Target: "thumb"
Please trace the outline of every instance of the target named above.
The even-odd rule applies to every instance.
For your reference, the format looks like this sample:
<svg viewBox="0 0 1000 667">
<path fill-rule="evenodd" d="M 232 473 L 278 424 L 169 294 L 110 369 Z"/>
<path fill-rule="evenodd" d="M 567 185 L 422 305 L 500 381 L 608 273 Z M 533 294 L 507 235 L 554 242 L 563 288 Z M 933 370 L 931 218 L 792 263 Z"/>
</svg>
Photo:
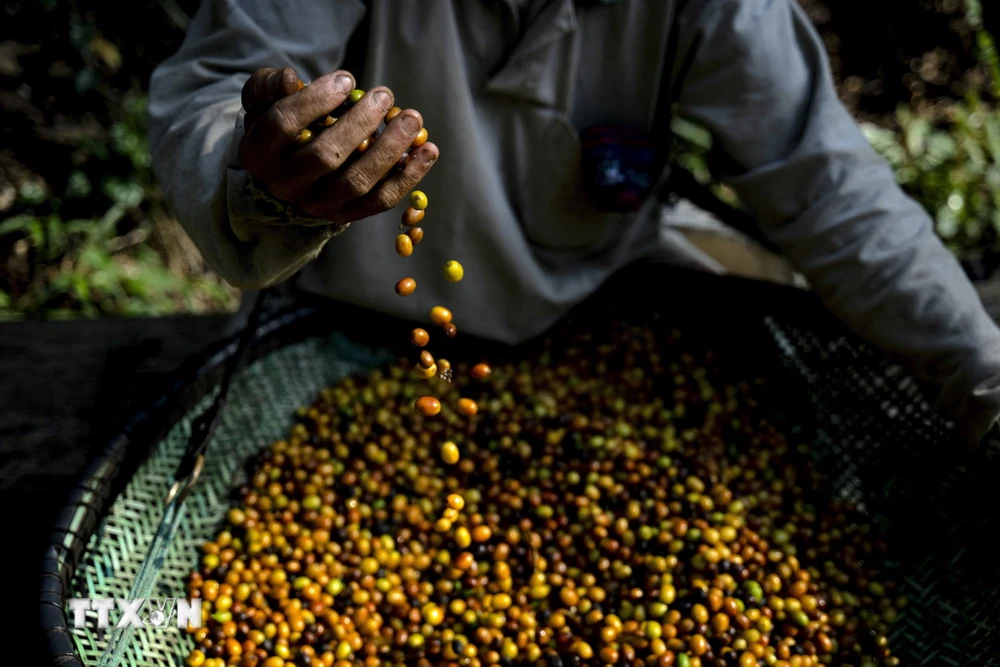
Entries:
<svg viewBox="0 0 1000 667">
<path fill-rule="evenodd" d="M 305 86 L 293 68 L 265 68 L 257 70 L 247 81 L 242 90 L 242 105 L 246 113 L 246 125 L 250 125 L 266 112 L 275 102 L 295 92 Z"/>
</svg>

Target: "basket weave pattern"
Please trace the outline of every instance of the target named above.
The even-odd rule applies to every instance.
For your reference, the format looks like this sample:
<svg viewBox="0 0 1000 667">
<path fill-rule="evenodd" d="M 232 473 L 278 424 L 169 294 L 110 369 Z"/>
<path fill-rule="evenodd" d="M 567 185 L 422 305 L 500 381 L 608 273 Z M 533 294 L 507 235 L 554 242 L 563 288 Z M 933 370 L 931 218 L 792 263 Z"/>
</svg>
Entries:
<svg viewBox="0 0 1000 667">
<path fill-rule="evenodd" d="M 895 624 L 891 638 L 893 650 L 908 665 L 1000 666 L 996 627 L 1000 622 L 1000 568 L 995 566 L 996 490 L 1000 488 L 998 465 L 962 466 L 948 448 L 948 427 L 932 415 L 915 381 L 872 349 L 840 335 L 806 327 L 784 318 L 770 317 L 765 320 L 783 365 L 808 388 L 811 431 L 798 433 L 811 447 L 839 496 L 868 512 L 874 529 L 894 545 L 899 560 L 891 564 L 910 602 Z M 295 409 L 310 402 L 320 389 L 349 374 L 368 372 L 392 357 L 348 342 L 337 335 L 289 345 L 260 359 L 237 376 L 201 478 L 185 505 L 181 524 L 162 571 L 155 597 L 185 597 L 185 580 L 199 558 L 201 544 L 212 538 L 241 479 L 243 461 L 287 432 Z M 70 586 L 70 597 L 126 597 L 162 514 L 164 498 L 186 445 L 192 414 L 174 426 L 116 500 L 91 539 Z M 124 665 L 135 667 L 181 665 L 194 642 L 175 627 L 139 629 L 125 654 Z M 73 630 L 76 649 L 85 665 L 97 665 L 106 644 L 94 629 Z M 91 612 L 90 629 L 97 615 Z"/>
<path fill-rule="evenodd" d="M 244 461 L 287 433 L 296 408 L 309 403 L 318 391 L 346 375 L 366 372 L 388 358 L 347 343 L 342 337 L 324 340 L 313 339 L 275 351 L 237 374 L 199 480 L 184 505 L 182 520 L 159 575 L 156 591 L 151 597 L 186 598 L 185 582 L 200 555 L 200 545 L 212 539 L 230 504 L 231 491 L 242 479 Z M 116 500 L 89 543 L 71 584 L 71 597 L 127 598 L 163 514 L 164 500 L 187 444 L 192 418 L 210 402 L 207 398 L 199 409 L 174 426 Z M 173 622 L 167 627 L 147 627 L 137 630 L 125 651 L 123 667 L 162 667 L 182 664 L 195 642 Z M 72 630 L 78 654 L 86 665 L 97 665 L 107 646 L 105 631 L 96 629 L 97 611 L 88 611 L 86 628 Z"/>
</svg>

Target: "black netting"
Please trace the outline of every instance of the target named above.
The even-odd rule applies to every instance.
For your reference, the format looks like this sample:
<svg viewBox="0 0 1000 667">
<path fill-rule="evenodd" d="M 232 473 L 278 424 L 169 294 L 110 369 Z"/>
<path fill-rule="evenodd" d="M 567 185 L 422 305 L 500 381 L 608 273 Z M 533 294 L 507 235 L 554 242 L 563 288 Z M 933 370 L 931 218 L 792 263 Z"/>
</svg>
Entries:
<svg viewBox="0 0 1000 667">
<path fill-rule="evenodd" d="M 819 334 L 787 318 L 771 317 L 765 321 L 777 344 L 783 363 L 805 382 L 814 412 L 813 452 L 837 493 L 866 512 L 891 546 L 892 567 L 910 601 L 892 628 L 892 647 L 907 665 L 1000 665 L 995 628 L 1000 618 L 1000 572 L 995 559 L 997 538 L 993 496 L 1000 488 L 997 466 L 965 455 L 954 443 L 947 424 L 933 414 L 915 380 L 872 348 L 845 336 Z"/>
</svg>

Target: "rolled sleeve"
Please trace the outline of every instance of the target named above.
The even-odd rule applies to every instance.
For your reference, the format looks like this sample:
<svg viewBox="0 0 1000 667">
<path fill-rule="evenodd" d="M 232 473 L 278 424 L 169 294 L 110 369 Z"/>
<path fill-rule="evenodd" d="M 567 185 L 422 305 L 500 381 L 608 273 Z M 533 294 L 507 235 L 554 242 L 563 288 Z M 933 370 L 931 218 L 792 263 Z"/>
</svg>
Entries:
<svg viewBox="0 0 1000 667">
<path fill-rule="evenodd" d="M 685 68 L 679 96 L 680 114 L 706 126 L 715 135 L 725 177 L 756 215 L 766 236 L 775 243 L 808 281 L 830 310 L 858 333 L 904 364 L 918 377 L 941 387 L 936 406 L 969 444 L 977 444 L 1000 414 L 1000 331 L 989 317 L 957 261 L 936 236 L 927 213 L 899 188 L 888 165 L 871 148 L 836 95 L 822 43 L 800 8 L 791 0 L 720 0 L 694 4 L 681 15 L 683 42 L 676 75 Z"/>
<path fill-rule="evenodd" d="M 149 106 L 150 142 L 154 170 L 168 200 L 210 266 L 227 281 L 242 288 L 259 288 L 283 281 L 317 255 L 329 238 L 344 229 L 302 216 L 272 199 L 256 187 L 238 160 L 238 146 L 243 134 L 241 89 L 252 72 L 264 67 L 294 67 L 305 80 L 336 69 L 342 63 L 347 42 L 366 10 L 358 0 L 339 0 L 321 3 L 301 2 L 210 0 L 202 3 L 179 51 L 156 69 L 151 80 Z"/>
</svg>

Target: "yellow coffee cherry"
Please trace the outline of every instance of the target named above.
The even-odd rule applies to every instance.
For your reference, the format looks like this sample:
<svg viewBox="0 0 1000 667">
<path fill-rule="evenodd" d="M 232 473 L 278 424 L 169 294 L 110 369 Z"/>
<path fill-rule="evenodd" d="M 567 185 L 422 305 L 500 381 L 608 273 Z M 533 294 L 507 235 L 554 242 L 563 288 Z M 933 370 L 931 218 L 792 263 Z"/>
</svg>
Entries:
<svg viewBox="0 0 1000 667">
<path fill-rule="evenodd" d="M 450 260 L 444 266 L 444 276 L 449 282 L 456 283 L 462 280 L 464 276 L 464 269 L 458 261 Z"/>
<path fill-rule="evenodd" d="M 452 465 L 458 462 L 460 458 L 460 453 L 458 447 L 454 442 L 449 441 L 442 444 L 441 451 L 442 460 L 447 464 Z"/>
<path fill-rule="evenodd" d="M 411 208 L 418 210 L 423 210 L 427 208 L 428 204 L 428 199 L 425 193 L 419 190 L 415 190 L 410 195 L 409 202 Z"/>
<path fill-rule="evenodd" d="M 395 248 L 396 252 L 399 256 L 406 257 L 410 256 L 413 251 L 413 244 L 411 238 L 405 234 L 400 234 L 396 236 Z"/>
</svg>

